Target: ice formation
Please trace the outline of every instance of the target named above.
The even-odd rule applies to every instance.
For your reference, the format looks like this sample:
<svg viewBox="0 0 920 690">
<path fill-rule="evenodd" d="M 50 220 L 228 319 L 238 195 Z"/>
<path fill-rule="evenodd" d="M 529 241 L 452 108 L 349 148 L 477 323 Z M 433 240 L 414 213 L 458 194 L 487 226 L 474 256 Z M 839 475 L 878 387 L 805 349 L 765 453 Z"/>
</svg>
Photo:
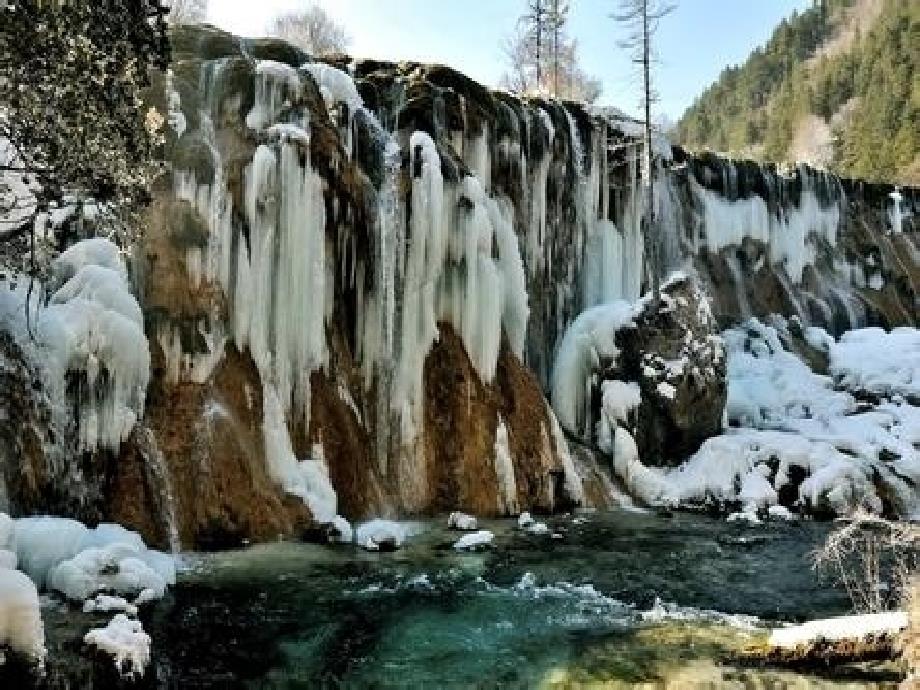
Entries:
<svg viewBox="0 0 920 690">
<path fill-rule="evenodd" d="M 114 616 L 104 628 L 94 628 L 84 635 L 84 642 L 111 656 L 120 676 L 127 678 L 136 678 L 144 675 L 150 661 L 151 649 L 151 637 L 144 632 L 141 621 L 129 619 L 123 612 Z"/>
<path fill-rule="evenodd" d="M 517 488 L 507 429 L 503 420 L 499 418 L 493 450 L 494 454 L 494 466 L 498 484 L 498 490 L 499 502 L 498 509 L 500 513 L 511 515 L 517 514 L 520 510 L 517 494 Z"/>
<path fill-rule="evenodd" d="M 265 385 L 263 391 L 263 432 L 268 470 L 271 475 L 282 487 L 286 492 L 302 499 L 310 509 L 313 517 L 318 523 L 331 523 L 337 518 L 337 495 L 330 482 L 328 470 L 323 459 L 321 447 L 315 446 L 312 459 L 298 460 L 294 453 L 281 404 L 273 387 Z"/>
<path fill-rule="evenodd" d="M 814 263 L 817 242 L 821 241 L 832 247 L 836 244 L 841 215 L 840 202 L 822 203 L 813 187 L 816 183 L 813 175 L 803 168 L 800 172 L 803 189 L 797 206 L 770 208 L 769 200 L 755 194 L 748 197 L 731 200 L 693 181 L 692 188 L 702 209 L 701 230 L 701 243 L 712 253 L 731 246 L 740 247 L 745 239 L 761 242 L 769 248 L 769 259 L 774 264 L 782 265 L 786 273 L 795 284 L 801 282 L 805 266 Z"/>
<path fill-rule="evenodd" d="M 29 339 L 25 305 L 29 297 L 28 280 L 23 280 L 12 290 L 0 278 L 0 328 L 14 334 L 30 362 L 41 374 L 49 397 L 53 400 L 53 421 L 61 438 L 67 437 L 66 430 L 75 425 L 78 451 L 116 450 L 129 435 L 143 414 L 147 386 L 150 374 L 150 358 L 141 310 L 129 286 L 126 269 L 118 248 L 109 240 L 98 238 L 77 242 L 53 261 L 52 271 L 56 287 L 47 306 L 41 308 L 38 296 L 42 286 L 35 285 L 28 312 L 35 338 Z"/>
<path fill-rule="evenodd" d="M 632 324 L 635 313 L 634 305 L 622 301 L 591 308 L 580 314 L 566 333 L 559 348 L 553 372 L 552 393 L 553 408 L 562 426 L 573 432 L 583 432 L 589 437 L 592 426 L 589 402 L 589 387 L 593 375 L 598 369 L 602 362 L 614 362 L 618 354 L 615 339 L 617 331 Z"/>
<path fill-rule="evenodd" d="M 190 252 L 187 262 L 195 275 L 218 283 L 231 307 L 227 333 L 239 350 L 249 350 L 259 371 L 265 397 L 265 441 L 274 477 L 290 492 L 302 497 L 324 522 L 334 518 L 335 502 L 321 463 L 293 459 L 281 428 L 301 418 L 309 426 L 311 374 L 328 366 L 327 325 L 335 294 L 334 275 L 350 283 L 357 293 L 356 351 L 368 391 L 376 394 L 377 453 L 381 471 L 387 474 L 387 454 L 410 453 L 423 421 L 423 371 L 425 359 L 439 335 L 438 321 L 451 322 L 483 381 L 492 382 L 504 333 L 513 352 L 523 357 L 528 318 L 527 279 L 518 244 L 511 201 L 488 194 L 490 162 L 485 140 L 468 142 L 462 149 L 474 174 L 452 181 L 442 176 L 440 151 L 431 136 L 419 131 L 409 135 L 407 176 L 398 138 L 385 131 L 365 107 L 350 74 L 329 65 L 311 62 L 297 69 L 271 61 L 258 62 L 254 101 L 246 125 L 260 134 L 260 142 L 244 172 L 244 208 L 234 211 L 223 162 L 208 111 L 202 111 L 202 133 L 209 140 L 215 171 L 213 182 L 199 180 L 193 170 L 176 173 L 176 196 L 193 204 L 207 221 L 211 233 L 207 249 Z M 354 156 L 358 114 L 383 147 L 384 171 L 374 220 L 373 263 L 352 254 L 348 271 L 330 265 L 330 257 L 355 251 L 329 246 L 333 240 L 345 246 L 356 241 L 344 229 L 341 207 L 325 203 L 328 186 L 311 161 L 312 119 L 323 115 L 304 111 L 302 94 L 307 80 L 315 81 L 347 155 Z M 175 332 L 167 330 L 159 337 L 172 363 L 187 361 Z M 218 359 L 223 347 L 220 333 L 201 333 Z M 218 65 L 204 82 L 209 104 L 222 68 Z M 193 367 L 175 365 L 171 376 L 199 378 Z M 249 234 L 241 239 L 237 215 L 244 214 Z M 213 358 L 198 367 L 204 376 L 213 366 Z M 373 275 L 364 286 L 364 271 L 373 265 Z"/>
</svg>

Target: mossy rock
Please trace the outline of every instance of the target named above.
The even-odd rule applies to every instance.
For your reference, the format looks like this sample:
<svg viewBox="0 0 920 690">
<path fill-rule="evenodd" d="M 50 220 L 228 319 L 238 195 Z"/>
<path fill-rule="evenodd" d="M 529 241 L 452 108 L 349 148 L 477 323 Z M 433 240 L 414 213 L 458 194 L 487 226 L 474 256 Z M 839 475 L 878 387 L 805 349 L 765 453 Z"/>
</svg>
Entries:
<svg viewBox="0 0 920 690">
<path fill-rule="evenodd" d="M 295 68 L 299 67 L 310 60 L 310 56 L 303 50 L 282 39 L 266 38 L 243 39 L 247 54 L 256 60 L 269 60 L 285 64 Z"/>
<path fill-rule="evenodd" d="M 209 230 L 201 217 L 188 201 L 180 201 L 174 205 L 171 215 L 171 240 L 175 246 L 182 249 L 197 248 L 203 248 L 208 245 L 209 237 Z"/>
<path fill-rule="evenodd" d="M 212 60 L 231 56 L 242 55 L 239 39 L 233 35 L 208 25 L 180 25 L 171 29 L 170 38 L 174 58 L 185 57 L 192 57 L 204 60 Z"/>
<path fill-rule="evenodd" d="M 184 137 L 176 148 L 173 157 L 173 165 L 175 170 L 190 171 L 194 173 L 199 184 L 209 184 L 213 181 L 215 174 L 215 165 L 211 149 L 198 135 Z"/>
</svg>

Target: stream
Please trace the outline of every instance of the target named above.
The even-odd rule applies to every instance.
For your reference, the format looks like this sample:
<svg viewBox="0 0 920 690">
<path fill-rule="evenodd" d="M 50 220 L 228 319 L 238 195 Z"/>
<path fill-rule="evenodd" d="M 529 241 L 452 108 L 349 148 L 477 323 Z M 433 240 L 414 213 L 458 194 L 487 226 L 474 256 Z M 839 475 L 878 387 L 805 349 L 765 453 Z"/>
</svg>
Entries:
<svg viewBox="0 0 920 690">
<path fill-rule="evenodd" d="M 177 587 L 142 618 L 154 641 L 154 687 L 186 688 L 225 687 L 278 688 L 566 688 L 573 687 L 722 688 L 836 688 L 897 687 L 893 677 L 855 670 L 846 677 L 803 676 L 788 671 L 739 668 L 724 660 L 728 654 L 762 638 L 767 629 L 782 623 L 849 612 L 848 600 L 815 576 L 807 554 L 823 541 L 830 525 L 811 521 L 744 525 L 692 514 L 618 512 L 549 518 L 550 535 L 522 533 L 513 520 L 481 521 L 480 527 L 495 532 L 495 549 L 482 553 L 456 553 L 451 546 L 459 535 L 444 528 L 446 520 L 415 523 L 419 532 L 397 553 L 369 553 L 352 546 L 325 546 L 280 542 L 224 553 L 183 555 L 184 568 Z"/>
</svg>

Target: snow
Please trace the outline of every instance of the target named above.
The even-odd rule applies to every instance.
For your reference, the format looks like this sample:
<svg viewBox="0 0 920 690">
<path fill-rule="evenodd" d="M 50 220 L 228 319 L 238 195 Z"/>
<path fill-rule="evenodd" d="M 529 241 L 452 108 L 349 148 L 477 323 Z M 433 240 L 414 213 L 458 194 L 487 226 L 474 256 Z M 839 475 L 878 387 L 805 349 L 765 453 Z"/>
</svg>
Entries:
<svg viewBox="0 0 920 690">
<path fill-rule="evenodd" d="M 847 616 L 810 621 L 801 625 L 775 629 L 770 633 L 769 644 L 776 647 L 789 648 L 817 643 L 822 640 L 828 641 L 849 640 L 862 640 L 871 635 L 896 635 L 908 625 L 908 617 L 905 612 L 895 611 L 891 612 Z"/>
<path fill-rule="evenodd" d="M 656 392 L 659 397 L 668 400 L 674 400 L 676 393 L 676 389 L 674 385 L 665 381 L 660 381 L 656 387 Z"/>
<path fill-rule="evenodd" d="M 783 347 L 776 328 L 766 325 L 754 318 L 722 334 L 728 352 L 728 396 L 727 409 L 729 420 L 737 425 L 761 428 L 783 428 L 790 418 L 811 418 L 828 419 L 846 414 L 854 410 L 855 404 L 850 394 L 834 390 L 832 378 L 814 374 L 803 361 Z"/>
<path fill-rule="evenodd" d="M 104 547 L 83 549 L 72 558 L 59 563 L 49 571 L 49 586 L 74 601 L 85 600 L 100 591 L 110 591 L 126 595 L 136 595 L 145 590 L 152 590 L 158 598 L 164 596 L 167 585 L 172 583 L 142 559 L 135 545 L 116 543 Z"/>
<path fill-rule="evenodd" d="M 35 585 L 28 576 L 16 570 L 0 568 L 0 647 L 7 646 L 15 652 L 39 662 L 43 660 L 46 653 L 44 643 L 44 629 L 41 617 L 38 593 Z"/>
<path fill-rule="evenodd" d="M 612 380 L 601 383 L 602 399 L 602 408 L 607 418 L 613 422 L 622 423 L 628 422 L 629 416 L 641 403 L 641 391 L 639 385 L 633 381 L 628 383 L 616 380 Z"/>
<path fill-rule="evenodd" d="M 585 436 L 590 436 L 591 424 L 588 393 L 592 374 L 597 371 L 602 362 L 615 362 L 619 352 L 615 344 L 615 335 L 618 330 L 633 325 L 634 306 L 627 302 L 622 301 L 591 308 L 581 313 L 565 333 L 557 354 L 552 376 L 552 404 L 560 424 L 571 432 L 585 431 Z"/>
<path fill-rule="evenodd" d="M 836 344 L 831 347 L 831 357 L 830 370 L 838 384 L 850 389 L 887 397 L 898 395 L 920 397 L 920 330 L 912 328 L 897 328 L 888 333 L 878 328 L 866 328 L 846 332 Z"/>
<path fill-rule="evenodd" d="M 150 661 L 151 639 L 144 631 L 140 621 L 129 619 L 123 612 L 115 615 L 104 628 L 94 628 L 84 635 L 84 642 L 113 657 L 114 664 L 122 677 L 129 678 L 143 676 Z"/>
<path fill-rule="evenodd" d="M 481 530 L 463 536 L 453 544 L 453 548 L 458 551 L 473 551 L 485 549 L 490 547 L 494 539 L 494 534 L 487 530 Z"/>
<path fill-rule="evenodd" d="M 791 513 L 785 506 L 779 505 L 773 505 L 768 508 L 768 516 L 776 520 L 791 521 L 796 519 L 795 514 Z"/>
<path fill-rule="evenodd" d="M 448 528 L 450 529 L 462 531 L 476 531 L 478 528 L 478 523 L 476 517 L 460 512 L 453 512 L 449 515 L 448 522 Z"/>
<path fill-rule="evenodd" d="M 517 523 L 518 529 L 536 535 L 540 535 L 549 533 L 549 529 L 546 523 L 535 520 L 529 512 L 524 512 L 519 517 Z"/>
</svg>

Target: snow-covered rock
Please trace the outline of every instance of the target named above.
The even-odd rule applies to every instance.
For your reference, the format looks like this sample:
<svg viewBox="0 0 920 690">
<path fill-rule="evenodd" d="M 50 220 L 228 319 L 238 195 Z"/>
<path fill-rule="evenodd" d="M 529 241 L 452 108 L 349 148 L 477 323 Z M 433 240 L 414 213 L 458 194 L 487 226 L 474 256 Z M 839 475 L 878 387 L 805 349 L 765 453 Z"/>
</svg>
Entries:
<svg viewBox="0 0 920 690">
<path fill-rule="evenodd" d="M 84 635 L 84 642 L 111 656 L 120 675 L 125 678 L 137 678 L 143 676 L 150 661 L 151 649 L 151 638 L 144 631 L 140 621 L 128 618 L 125 614 L 120 613 L 115 615 L 104 628 L 94 628 Z"/>
<path fill-rule="evenodd" d="M 478 522 L 475 516 L 460 512 L 453 512 L 449 515 L 448 522 L 448 528 L 461 531 L 475 531 L 478 527 Z"/>
<path fill-rule="evenodd" d="M 382 519 L 376 519 L 359 525 L 355 533 L 355 540 L 359 546 L 369 551 L 390 551 L 400 548 L 413 531 L 408 524 Z"/>
<path fill-rule="evenodd" d="M 855 510 L 911 516 L 920 512 L 920 498 L 915 488 L 920 480 L 920 454 L 916 450 L 920 435 L 920 410 L 895 397 L 866 410 L 849 391 L 836 389 L 830 377 L 814 373 L 800 357 L 787 350 L 777 329 L 754 319 L 724 334 L 728 355 L 728 418 L 733 428 L 704 442 L 698 451 L 677 468 L 664 470 L 646 465 L 627 431 L 618 428 L 613 453 L 616 470 L 633 495 L 650 504 L 680 505 L 713 503 L 738 509 L 750 516 L 784 518 L 777 505 L 797 511 L 825 514 L 847 514 Z M 898 390 L 898 384 L 920 375 L 920 367 L 907 355 L 887 374 L 870 357 L 862 370 L 855 356 L 840 381 L 871 382 L 876 391 Z M 854 338 L 865 345 L 872 337 L 879 342 L 879 351 L 889 350 L 891 336 L 874 328 Z M 828 349 L 833 363 L 843 361 L 837 353 L 841 345 L 813 332 L 810 339 Z"/>
<path fill-rule="evenodd" d="M 535 520 L 529 512 L 524 512 L 519 516 L 517 524 L 518 528 L 529 533 L 537 535 L 546 534 L 550 531 L 546 523 Z"/>
<path fill-rule="evenodd" d="M 494 539 L 494 534 L 487 530 L 480 530 L 463 536 L 453 544 L 453 548 L 458 551 L 475 551 L 490 548 Z"/>
<path fill-rule="evenodd" d="M 101 613 L 122 612 L 130 616 L 135 616 L 138 612 L 138 607 L 121 597 L 98 594 L 95 598 L 86 600 L 83 605 L 83 609 L 84 613 Z"/>
</svg>

